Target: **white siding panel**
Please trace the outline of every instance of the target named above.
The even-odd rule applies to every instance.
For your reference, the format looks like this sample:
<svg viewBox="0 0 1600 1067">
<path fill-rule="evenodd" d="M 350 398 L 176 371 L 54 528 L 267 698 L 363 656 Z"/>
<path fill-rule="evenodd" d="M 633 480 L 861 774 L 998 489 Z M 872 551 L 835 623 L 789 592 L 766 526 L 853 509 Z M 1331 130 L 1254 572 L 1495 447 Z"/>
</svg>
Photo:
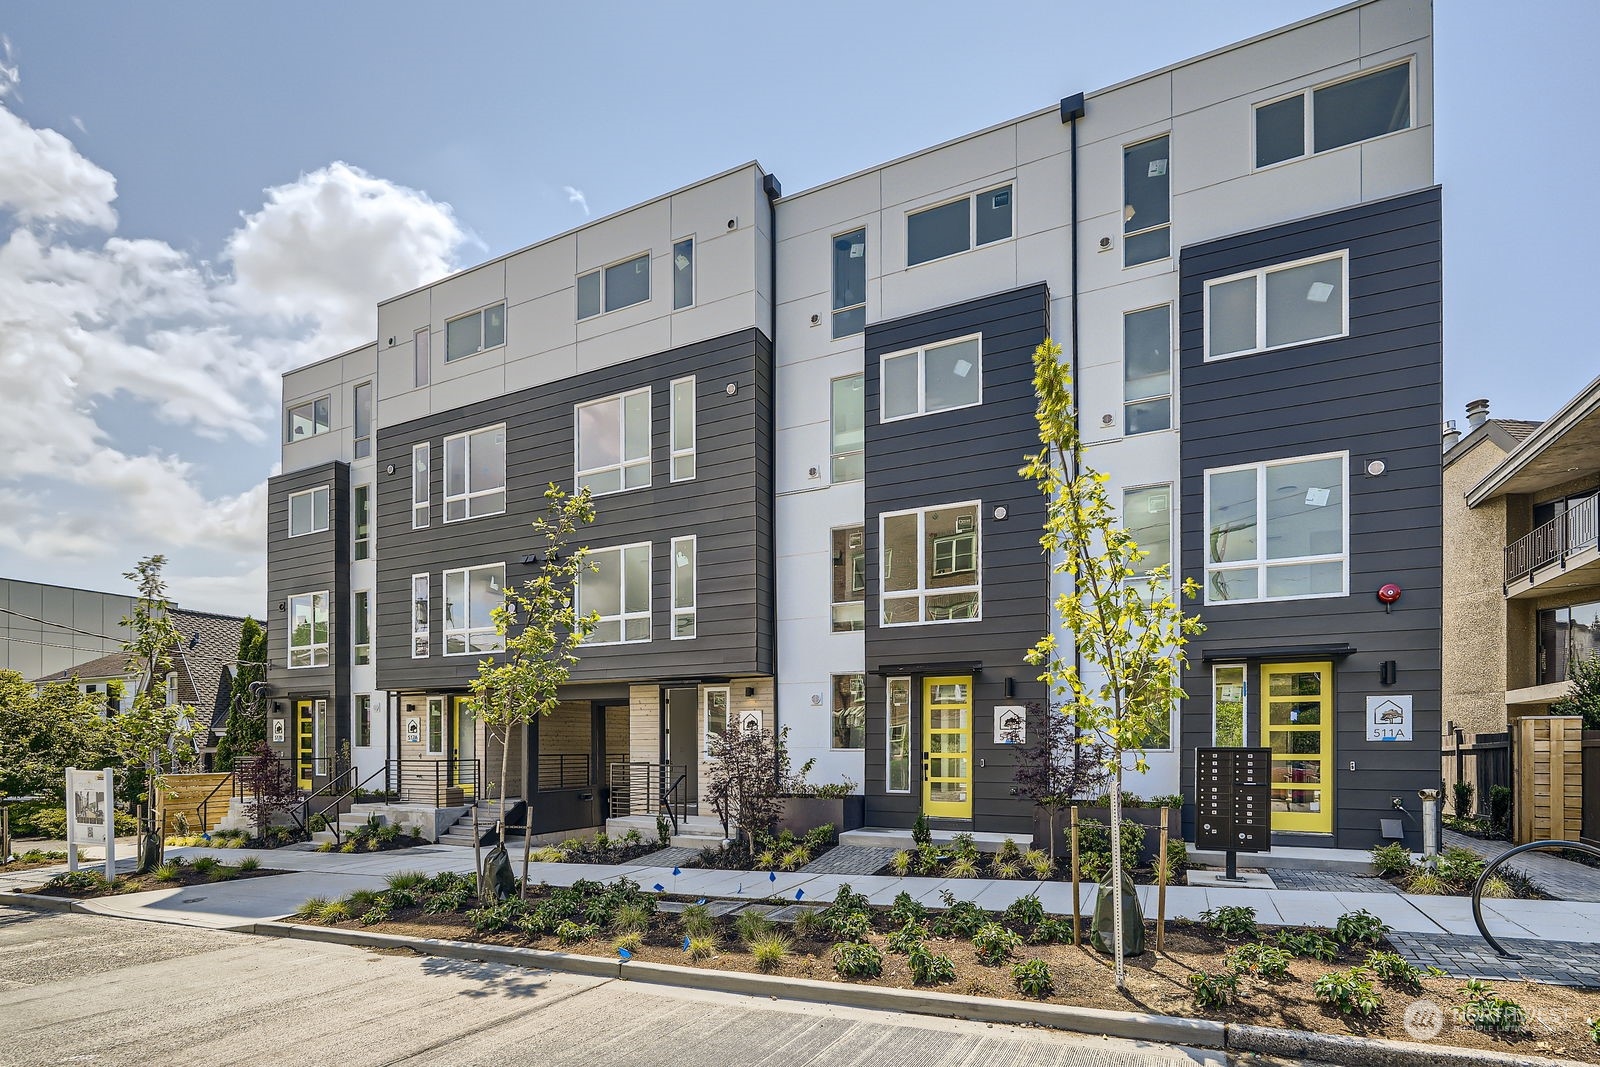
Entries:
<svg viewBox="0 0 1600 1067">
<path fill-rule="evenodd" d="M 433 329 L 443 330 L 447 321 L 459 315 L 505 299 L 506 293 L 506 277 L 504 260 L 491 263 L 445 280 L 432 287 Z"/>
<path fill-rule="evenodd" d="M 964 188 L 975 192 L 996 173 L 1014 170 L 1016 163 L 1016 127 L 1011 125 L 925 153 L 884 168 L 882 172 L 883 203 L 885 207 L 904 206 L 920 200 L 932 201 L 959 194 Z"/>
<path fill-rule="evenodd" d="M 561 380 L 577 373 L 576 344 L 568 344 L 561 347 L 547 350 L 530 357 L 508 361 L 504 369 L 506 387 L 507 391 L 515 391 Z"/>
<path fill-rule="evenodd" d="M 1360 55 L 1358 12 L 1351 10 L 1176 69 L 1172 74 L 1175 107 L 1181 112 L 1251 93 L 1261 87 L 1306 75 Z"/>
</svg>

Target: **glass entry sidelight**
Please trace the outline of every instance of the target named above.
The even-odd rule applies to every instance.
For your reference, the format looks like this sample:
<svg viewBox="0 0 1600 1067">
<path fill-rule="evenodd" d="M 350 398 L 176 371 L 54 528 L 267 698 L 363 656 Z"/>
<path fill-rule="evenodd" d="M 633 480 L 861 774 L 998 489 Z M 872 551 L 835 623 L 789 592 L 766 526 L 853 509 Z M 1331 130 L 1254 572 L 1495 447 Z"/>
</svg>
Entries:
<svg viewBox="0 0 1600 1067">
<path fill-rule="evenodd" d="M 477 783 L 476 762 L 478 757 L 477 734 L 477 714 L 475 705 L 470 698 L 455 695 L 451 702 L 451 762 L 449 766 L 449 784 L 461 786 L 464 797 L 473 797 Z"/>
<path fill-rule="evenodd" d="M 923 696 L 923 737 L 925 748 L 923 755 L 923 812 L 931 817 L 970 819 L 972 815 L 972 713 L 970 677 L 925 678 Z"/>
<path fill-rule="evenodd" d="M 316 735 L 316 723 L 313 716 L 313 700 L 299 700 L 295 702 L 296 716 L 296 775 L 298 787 L 307 790 L 312 788 Z"/>
<path fill-rule="evenodd" d="M 1261 666 L 1261 729 L 1264 745 L 1272 751 L 1272 830 L 1329 833 L 1333 831 L 1333 715 L 1331 663 L 1293 663 Z"/>
</svg>

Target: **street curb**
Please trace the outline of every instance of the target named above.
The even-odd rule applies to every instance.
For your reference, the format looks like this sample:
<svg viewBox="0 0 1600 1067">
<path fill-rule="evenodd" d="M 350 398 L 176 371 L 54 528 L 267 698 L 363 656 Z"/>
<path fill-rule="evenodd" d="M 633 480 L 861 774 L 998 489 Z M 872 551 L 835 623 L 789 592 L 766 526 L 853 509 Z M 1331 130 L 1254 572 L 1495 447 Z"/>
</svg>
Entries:
<svg viewBox="0 0 1600 1067">
<path fill-rule="evenodd" d="M 443 939 L 427 939 L 371 932 L 326 928 L 279 922 L 260 922 L 234 928 L 239 932 L 250 932 L 258 935 L 368 948 L 409 948 L 424 954 L 471 961 L 503 963 L 516 966 L 555 970 L 582 975 L 616 979 L 622 966 L 619 960 L 543 950 L 519 948 Z"/>
<path fill-rule="evenodd" d="M 1352 1067 L 1414 1067 L 1420 1063 L 1435 1067 L 1590 1067 L 1580 1061 L 1382 1039 L 1313 1033 L 1239 1024 L 1227 1024 L 1227 1050 L 1332 1063 Z"/>
<path fill-rule="evenodd" d="M 42 911 L 59 912 L 84 912 L 80 902 L 74 898 L 58 897 L 39 894 L 8 892 L 0 892 L 0 905 L 8 905 Z"/>
</svg>

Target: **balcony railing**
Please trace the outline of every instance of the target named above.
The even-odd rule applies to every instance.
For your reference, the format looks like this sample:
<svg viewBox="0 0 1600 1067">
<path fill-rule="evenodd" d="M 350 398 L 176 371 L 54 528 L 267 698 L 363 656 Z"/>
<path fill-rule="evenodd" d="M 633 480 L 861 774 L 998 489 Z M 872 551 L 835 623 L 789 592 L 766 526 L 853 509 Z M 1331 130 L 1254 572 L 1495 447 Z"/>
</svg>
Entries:
<svg viewBox="0 0 1600 1067">
<path fill-rule="evenodd" d="M 1504 548 L 1505 583 L 1529 576 L 1540 567 L 1553 562 L 1564 562 L 1573 552 L 1595 546 L 1600 529 L 1600 496 L 1591 496 L 1572 506 L 1565 512 Z"/>
</svg>

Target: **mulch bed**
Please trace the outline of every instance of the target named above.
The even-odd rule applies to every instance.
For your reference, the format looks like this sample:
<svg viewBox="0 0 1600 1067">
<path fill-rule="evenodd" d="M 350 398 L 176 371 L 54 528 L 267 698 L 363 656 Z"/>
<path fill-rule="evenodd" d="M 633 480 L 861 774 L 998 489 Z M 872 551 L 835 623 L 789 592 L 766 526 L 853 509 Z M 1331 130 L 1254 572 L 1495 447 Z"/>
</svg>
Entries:
<svg viewBox="0 0 1600 1067">
<path fill-rule="evenodd" d="M 184 888 L 250 878 L 290 873 L 285 871 L 263 868 L 243 872 L 234 867 L 221 868 L 204 875 L 186 864 L 178 868 L 177 876 L 169 880 L 158 880 L 153 873 L 144 875 L 119 875 L 114 883 L 109 884 L 99 881 L 82 888 L 42 885 L 26 891 L 36 894 L 77 899 L 84 899 L 165 889 Z M 98 868 L 80 864 L 80 870 L 93 872 Z"/>
</svg>

